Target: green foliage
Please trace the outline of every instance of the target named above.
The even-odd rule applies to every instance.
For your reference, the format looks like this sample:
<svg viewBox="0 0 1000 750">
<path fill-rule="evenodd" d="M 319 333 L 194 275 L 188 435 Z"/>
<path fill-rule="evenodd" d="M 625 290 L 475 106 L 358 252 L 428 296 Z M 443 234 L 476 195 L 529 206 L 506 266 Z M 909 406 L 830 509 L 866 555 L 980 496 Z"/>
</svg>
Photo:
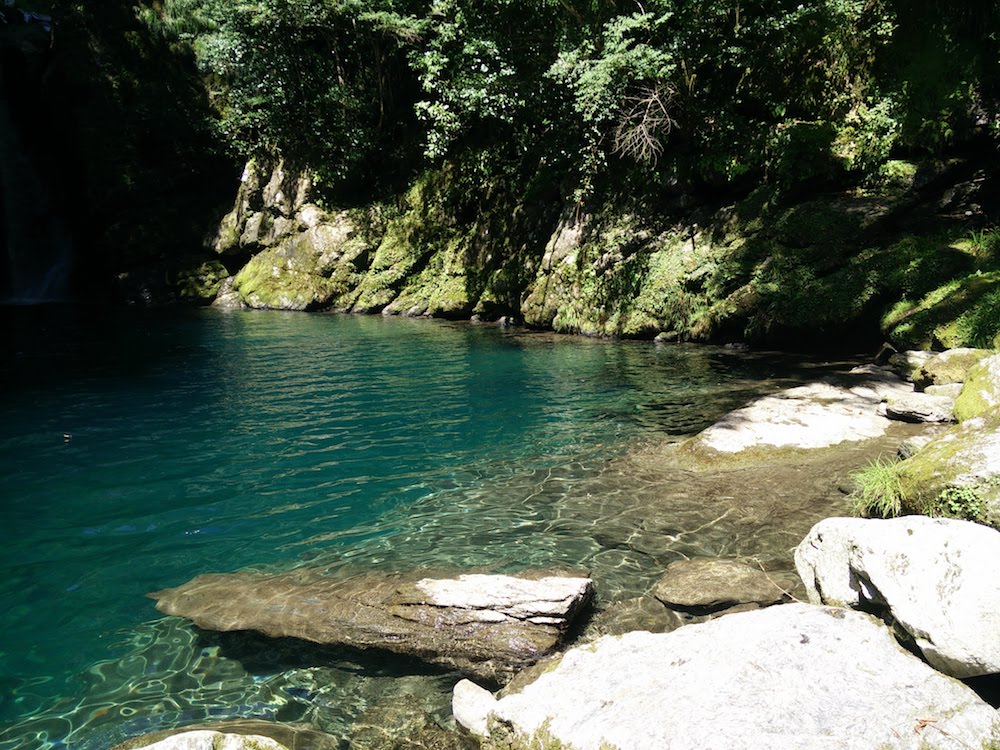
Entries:
<svg viewBox="0 0 1000 750">
<path fill-rule="evenodd" d="M 877 459 L 852 476 L 857 488 L 851 497 L 853 512 L 864 517 L 890 518 L 902 514 L 904 503 L 904 493 L 900 477 L 898 462 Z"/>
<path fill-rule="evenodd" d="M 973 521 L 983 521 L 986 516 L 987 504 L 980 491 L 977 487 L 969 485 L 947 487 L 935 498 L 929 510 L 929 515 L 944 516 Z"/>
</svg>

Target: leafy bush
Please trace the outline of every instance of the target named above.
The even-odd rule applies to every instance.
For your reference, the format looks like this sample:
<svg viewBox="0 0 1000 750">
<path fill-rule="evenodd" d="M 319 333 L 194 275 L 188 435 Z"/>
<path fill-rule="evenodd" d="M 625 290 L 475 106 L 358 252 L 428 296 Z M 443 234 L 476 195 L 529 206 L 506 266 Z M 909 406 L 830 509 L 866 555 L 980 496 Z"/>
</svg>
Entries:
<svg viewBox="0 0 1000 750">
<path fill-rule="evenodd" d="M 986 514 L 986 503 L 978 487 L 966 485 L 967 486 L 954 486 L 945 488 L 932 503 L 929 515 L 944 516 L 973 521 L 982 521 Z"/>
</svg>

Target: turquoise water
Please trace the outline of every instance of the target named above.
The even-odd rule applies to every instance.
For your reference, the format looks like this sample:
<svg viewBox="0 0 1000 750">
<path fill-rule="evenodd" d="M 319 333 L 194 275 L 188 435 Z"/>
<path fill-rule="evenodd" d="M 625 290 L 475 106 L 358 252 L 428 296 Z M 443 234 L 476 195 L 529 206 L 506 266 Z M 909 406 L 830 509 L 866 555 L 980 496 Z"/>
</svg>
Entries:
<svg viewBox="0 0 1000 750">
<path fill-rule="evenodd" d="M 587 340 L 461 324 L 351 316 L 208 311 L 87 313 L 65 307 L 4 310 L 0 443 L 0 601 L 4 617 L 0 649 L 0 748 L 105 747 L 135 732 L 212 718 L 250 716 L 309 721 L 347 736 L 356 717 L 385 696 L 415 695 L 439 712 L 452 677 L 411 664 L 343 652 L 199 633 L 178 619 L 159 617 L 145 594 L 209 571 L 315 564 L 361 568 L 448 566 L 506 569 L 559 563 L 599 568 L 608 555 L 597 540 L 572 533 L 554 510 L 560 498 L 591 491 L 609 462 L 638 443 L 689 434 L 794 372 L 786 358 L 745 355 L 722 349 Z M 609 564 L 603 596 L 629 591 L 631 562 Z"/>
</svg>

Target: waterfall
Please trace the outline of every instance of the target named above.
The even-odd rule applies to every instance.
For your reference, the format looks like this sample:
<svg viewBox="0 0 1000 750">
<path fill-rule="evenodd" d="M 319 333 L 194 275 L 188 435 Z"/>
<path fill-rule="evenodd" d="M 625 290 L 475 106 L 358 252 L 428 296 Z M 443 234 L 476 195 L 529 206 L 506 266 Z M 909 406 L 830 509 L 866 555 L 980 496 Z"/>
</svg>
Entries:
<svg viewBox="0 0 1000 750">
<path fill-rule="evenodd" d="M 35 304 L 68 300 L 72 252 L 72 244 L 66 227 L 54 206 L 51 196 L 30 152 L 23 143 L 11 113 L 2 74 L 0 70 L 0 199 L 2 215 L 0 229 L 5 233 L 0 248 L 6 250 L 6 268 L 0 275 L 5 281 L 0 287 L 0 304 Z"/>
</svg>

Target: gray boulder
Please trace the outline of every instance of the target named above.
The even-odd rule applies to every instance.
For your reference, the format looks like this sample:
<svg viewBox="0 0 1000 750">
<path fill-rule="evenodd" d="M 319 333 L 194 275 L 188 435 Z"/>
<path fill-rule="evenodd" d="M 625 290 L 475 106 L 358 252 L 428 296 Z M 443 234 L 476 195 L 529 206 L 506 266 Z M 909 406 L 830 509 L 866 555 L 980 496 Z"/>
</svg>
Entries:
<svg viewBox="0 0 1000 750">
<path fill-rule="evenodd" d="M 978 524 L 951 519 L 908 516 L 888 520 L 833 518 L 819 522 L 795 551 L 795 562 L 812 602 L 883 612 L 909 635 L 931 665 L 945 673 L 960 678 L 1000 672 L 1000 532 Z"/>
<path fill-rule="evenodd" d="M 485 748 L 559 747 L 580 750 L 659 748 L 675 750 L 784 750 L 960 749 L 979 748 L 1000 738 L 997 713 L 966 686 L 937 672 L 899 647 L 887 628 L 869 616 L 848 610 L 792 604 L 723 617 L 666 634 L 635 632 L 570 649 L 558 663 L 518 692 L 497 697 L 467 681 L 460 682 L 453 693 L 453 708 L 457 721 L 485 739 Z"/>
<path fill-rule="evenodd" d="M 700 614 L 706 614 L 742 604 L 756 604 L 764 606 L 782 601 L 793 584 L 737 561 L 711 558 L 674 561 L 668 566 L 664 575 L 656 584 L 654 596 L 670 608 Z"/>
<path fill-rule="evenodd" d="M 150 594 L 160 612 L 185 617 L 204 629 L 224 631 L 253 630 L 275 637 L 295 637 L 319 643 L 347 645 L 359 648 L 378 648 L 419 657 L 434 663 L 500 681 L 555 649 L 573 618 L 593 595 L 591 579 L 543 572 L 518 576 L 473 574 L 447 578 L 421 578 L 372 573 L 338 578 L 305 568 L 281 574 L 240 573 L 200 576 L 181 586 Z"/>
<path fill-rule="evenodd" d="M 891 419 L 917 423 L 943 423 L 955 421 L 955 398 L 944 395 L 934 395 L 918 392 L 895 394 L 888 398 L 886 405 L 886 416 Z"/>
</svg>

